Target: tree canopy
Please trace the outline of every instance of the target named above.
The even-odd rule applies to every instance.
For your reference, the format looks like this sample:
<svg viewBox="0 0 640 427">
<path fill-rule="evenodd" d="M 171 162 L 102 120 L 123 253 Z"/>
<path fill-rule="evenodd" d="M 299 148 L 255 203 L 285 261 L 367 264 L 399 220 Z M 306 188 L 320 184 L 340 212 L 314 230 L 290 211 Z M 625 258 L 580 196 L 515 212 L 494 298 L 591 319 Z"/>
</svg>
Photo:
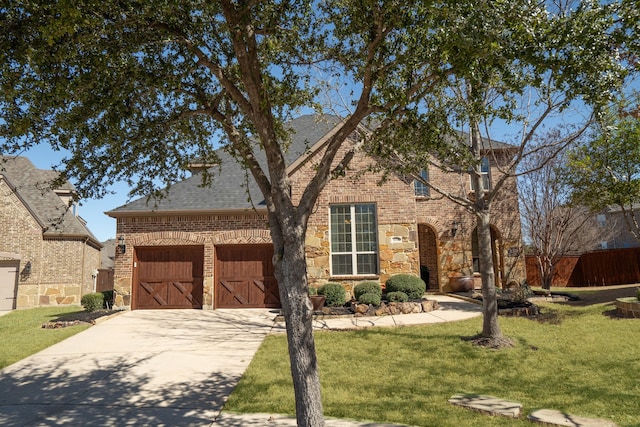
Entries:
<svg viewBox="0 0 640 427">
<path fill-rule="evenodd" d="M 75 181 L 81 197 L 100 196 L 108 184 L 118 180 L 128 181 L 134 195 L 150 195 L 181 178 L 184 166 L 195 160 L 213 165 L 219 160 L 215 150 L 221 145 L 248 170 L 265 197 L 275 254 L 274 263 L 286 320 L 299 425 L 321 425 L 320 387 L 311 328 L 304 255 L 304 235 L 308 218 L 336 163 L 346 168 L 350 155 L 336 159 L 343 142 L 367 119 L 374 132 L 362 137 L 379 138 L 378 154 L 438 151 L 445 160 L 456 160 L 463 149 L 443 143 L 456 125 L 456 115 L 474 123 L 496 112 L 510 116 L 513 104 L 509 96 L 501 103 L 475 97 L 461 109 L 447 97 L 451 77 L 466 80 L 481 93 L 498 81 L 508 83 L 504 92 L 519 94 L 553 74 L 558 89 L 592 104 L 608 98 L 626 72 L 623 63 L 637 51 L 638 15 L 634 0 L 580 2 L 561 12 L 546 9 L 555 3 L 524 0 L 469 1 L 377 0 L 222 0 L 213 2 L 190 0 L 84 0 L 77 2 L 41 0 L 10 0 L 0 5 L 0 149 L 3 154 L 16 154 L 36 144 L 47 144 L 70 153 L 60 166 L 65 178 Z M 289 141 L 284 122 L 303 111 L 337 111 L 343 119 L 340 129 L 330 137 L 315 173 L 295 205 L 292 199 L 284 154 Z M 266 166 L 255 160 L 258 150 L 266 155 Z M 334 101 L 343 96 L 343 106 Z"/>
<path fill-rule="evenodd" d="M 601 118 L 599 127 L 589 140 L 570 152 L 568 164 L 563 173 L 564 182 L 572 188 L 571 198 L 573 203 L 587 207 L 595 212 L 605 212 L 609 209 L 621 210 L 629 231 L 640 241 L 640 222 L 638 217 L 640 202 L 640 120 L 637 103 L 626 104 L 608 110 Z"/>
</svg>

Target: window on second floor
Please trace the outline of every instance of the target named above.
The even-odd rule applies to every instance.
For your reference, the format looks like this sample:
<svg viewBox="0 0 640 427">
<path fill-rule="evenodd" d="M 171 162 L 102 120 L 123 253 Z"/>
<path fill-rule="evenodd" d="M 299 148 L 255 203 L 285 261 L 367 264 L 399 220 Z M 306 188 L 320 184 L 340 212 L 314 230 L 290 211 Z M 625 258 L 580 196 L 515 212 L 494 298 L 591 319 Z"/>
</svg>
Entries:
<svg viewBox="0 0 640 427">
<path fill-rule="evenodd" d="M 480 171 L 482 180 L 483 190 L 491 190 L 491 184 L 490 169 L 489 160 L 487 157 L 483 157 L 481 161 L 481 166 Z M 475 190 L 474 181 L 471 178 L 471 187 L 474 192 Z"/>
<path fill-rule="evenodd" d="M 430 190 L 429 186 L 418 180 L 414 180 L 414 191 L 416 197 L 430 197 Z M 425 182 L 429 182 L 429 173 L 427 169 L 425 169 L 420 172 L 420 176 Z"/>
<path fill-rule="evenodd" d="M 375 204 L 357 204 L 353 205 L 332 205 L 330 209 L 331 275 L 371 275 L 378 274 L 378 251 L 377 228 L 376 209 Z"/>
</svg>

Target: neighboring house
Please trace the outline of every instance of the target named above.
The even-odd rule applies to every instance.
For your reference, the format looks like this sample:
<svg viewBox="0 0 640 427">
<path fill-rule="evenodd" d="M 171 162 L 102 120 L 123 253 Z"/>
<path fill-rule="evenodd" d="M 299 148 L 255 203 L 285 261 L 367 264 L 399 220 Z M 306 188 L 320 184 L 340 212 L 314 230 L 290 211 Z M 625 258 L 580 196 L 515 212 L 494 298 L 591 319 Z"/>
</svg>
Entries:
<svg viewBox="0 0 640 427">
<path fill-rule="evenodd" d="M 76 213 L 76 207 L 73 203 L 74 187 L 68 182 L 56 189 L 51 189 L 50 183 L 58 176 L 55 171 L 37 169 L 27 158 L 0 156 L 0 310 L 6 310 L 50 305 L 79 304 L 83 294 L 93 291 L 95 274 L 100 264 L 100 250 L 102 246 L 87 228 L 85 223 Z"/>
<path fill-rule="evenodd" d="M 109 270 L 113 270 L 115 267 L 116 240 L 117 239 L 109 239 L 101 243 L 103 247 L 101 251 L 101 256 L 100 269 Z"/>
<path fill-rule="evenodd" d="M 606 230 L 606 233 L 603 233 L 603 239 L 597 249 L 620 249 L 640 247 L 640 243 L 631 232 L 625 216 L 620 208 L 616 206 L 612 206 L 604 211 L 596 215 L 596 221 L 599 229 Z M 635 215 L 637 220 L 640 220 L 640 205 L 634 205 L 627 218 L 631 219 Z M 632 228 L 635 225 L 631 224 Z"/>
<path fill-rule="evenodd" d="M 166 198 L 149 202 L 142 198 L 106 213 L 117 220 L 117 237 L 123 245 L 116 247 L 115 285 L 116 305 L 134 308 L 202 308 L 279 307 L 278 289 L 273 273 L 272 261 L 273 252 L 265 206 L 257 186 L 237 163 L 222 151 L 222 165 L 213 168 L 214 177 L 211 187 L 202 187 L 201 169 L 193 168 L 191 177 L 172 186 Z M 346 176 L 331 181 L 323 191 L 309 220 L 306 242 L 307 272 L 312 287 L 331 282 L 341 283 L 348 291 L 361 280 L 374 280 L 383 283 L 392 275 L 406 273 L 428 277 L 428 289 L 435 291 L 447 291 L 453 276 L 472 276 L 479 269 L 474 217 L 459 206 L 432 193 L 410 178 L 393 176 L 381 183 L 379 174 L 360 175 L 373 160 L 360 150 L 353 158 Z M 497 279 L 499 285 L 524 280 L 524 258 L 522 254 L 517 191 L 514 179 L 505 190 L 506 197 L 495 203 L 493 227 Z M 338 118 L 329 116 L 318 122 L 314 116 L 303 116 L 292 121 L 292 141 L 286 154 L 294 199 L 299 199 L 319 160 L 326 141 L 338 125 Z M 455 191 L 471 192 L 470 178 L 466 172 L 447 174 L 435 169 L 422 172 L 430 179 Z M 494 164 L 485 163 L 486 184 L 498 171 Z M 496 157 L 505 160 L 508 146 Z M 356 145 L 356 137 L 348 142 Z"/>
</svg>

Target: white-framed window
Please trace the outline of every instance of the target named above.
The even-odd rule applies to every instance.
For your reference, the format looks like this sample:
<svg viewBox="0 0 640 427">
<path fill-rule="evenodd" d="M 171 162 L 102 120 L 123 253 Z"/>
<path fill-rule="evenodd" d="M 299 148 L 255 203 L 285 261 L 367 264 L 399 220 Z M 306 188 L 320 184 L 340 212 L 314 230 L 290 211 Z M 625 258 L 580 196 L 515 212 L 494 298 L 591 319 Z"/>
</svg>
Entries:
<svg viewBox="0 0 640 427">
<path fill-rule="evenodd" d="M 330 205 L 331 274 L 335 276 L 350 275 L 378 275 L 378 246 L 376 208 L 375 204 L 369 203 L 367 204 L 339 205 Z"/>
<path fill-rule="evenodd" d="M 414 180 L 414 191 L 416 197 L 430 197 L 430 190 L 429 186 L 418 180 Z M 424 169 L 420 172 L 420 176 L 425 182 L 429 182 L 429 174 L 428 169 Z"/>
<path fill-rule="evenodd" d="M 486 156 L 481 159 L 481 167 L 480 171 L 482 180 L 483 190 L 491 190 L 491 184 L 490 169 L 489 160 Z M 471 178 L 471 187 L 474 192 L 475 190 L 474 181 Z"/>
</svg>

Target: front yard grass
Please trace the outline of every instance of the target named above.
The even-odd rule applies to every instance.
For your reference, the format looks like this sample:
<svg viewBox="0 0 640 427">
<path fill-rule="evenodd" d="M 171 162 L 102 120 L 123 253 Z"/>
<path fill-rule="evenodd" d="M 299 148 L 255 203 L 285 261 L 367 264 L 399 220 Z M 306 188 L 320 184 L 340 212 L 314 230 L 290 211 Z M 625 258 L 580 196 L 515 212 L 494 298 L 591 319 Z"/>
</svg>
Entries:
<svg viewBox="0 0 640 427">
<path fill-rule="evenodd" d="M 83 308 L 76 306 L 66 306 L 64 307 L 48 307 L 20 310 L 16 310 L 0 317 L 0 356 L 0 369 L 5 367 L 41 350 L 67 338 L 87 328 L 90 324 L 81 324 L 58 329 L 43 329 L 42 324 L 58 318 L 63 315 L 80 311 Z"/>
<path fill-rule="evenodd" d="M 396 328 L 381 328 L 342 332 L 319 332 L 315 334 L 321 375 L 325 416 L 350 419 L 424 426 L 501 426 L 530 425 L 525 416 L 537 409 L 555 409 L 576 415 L 609 419 L 621 426 L 640 426 L 640 320 L 611 318 L 612 304 L 600 304 L 584 307 L 576 307 L 560 304 L 542 304 L 545 322 L 520 318 L 499 317 L 504 334 L 515 339 L 517 347 L 498 351 L 475 347 L 460 338 L 481 332 L 481 319 L 443 324 Z M 224 409 L 233 412 L 295 414 L 285 335 L 274 335 L 267 337 Z M 488 416 L 450 405 L 447 400 L 456 393 L 486 394 L 523 404 L 523 417 L 519 420 Z"/>
</svg>

